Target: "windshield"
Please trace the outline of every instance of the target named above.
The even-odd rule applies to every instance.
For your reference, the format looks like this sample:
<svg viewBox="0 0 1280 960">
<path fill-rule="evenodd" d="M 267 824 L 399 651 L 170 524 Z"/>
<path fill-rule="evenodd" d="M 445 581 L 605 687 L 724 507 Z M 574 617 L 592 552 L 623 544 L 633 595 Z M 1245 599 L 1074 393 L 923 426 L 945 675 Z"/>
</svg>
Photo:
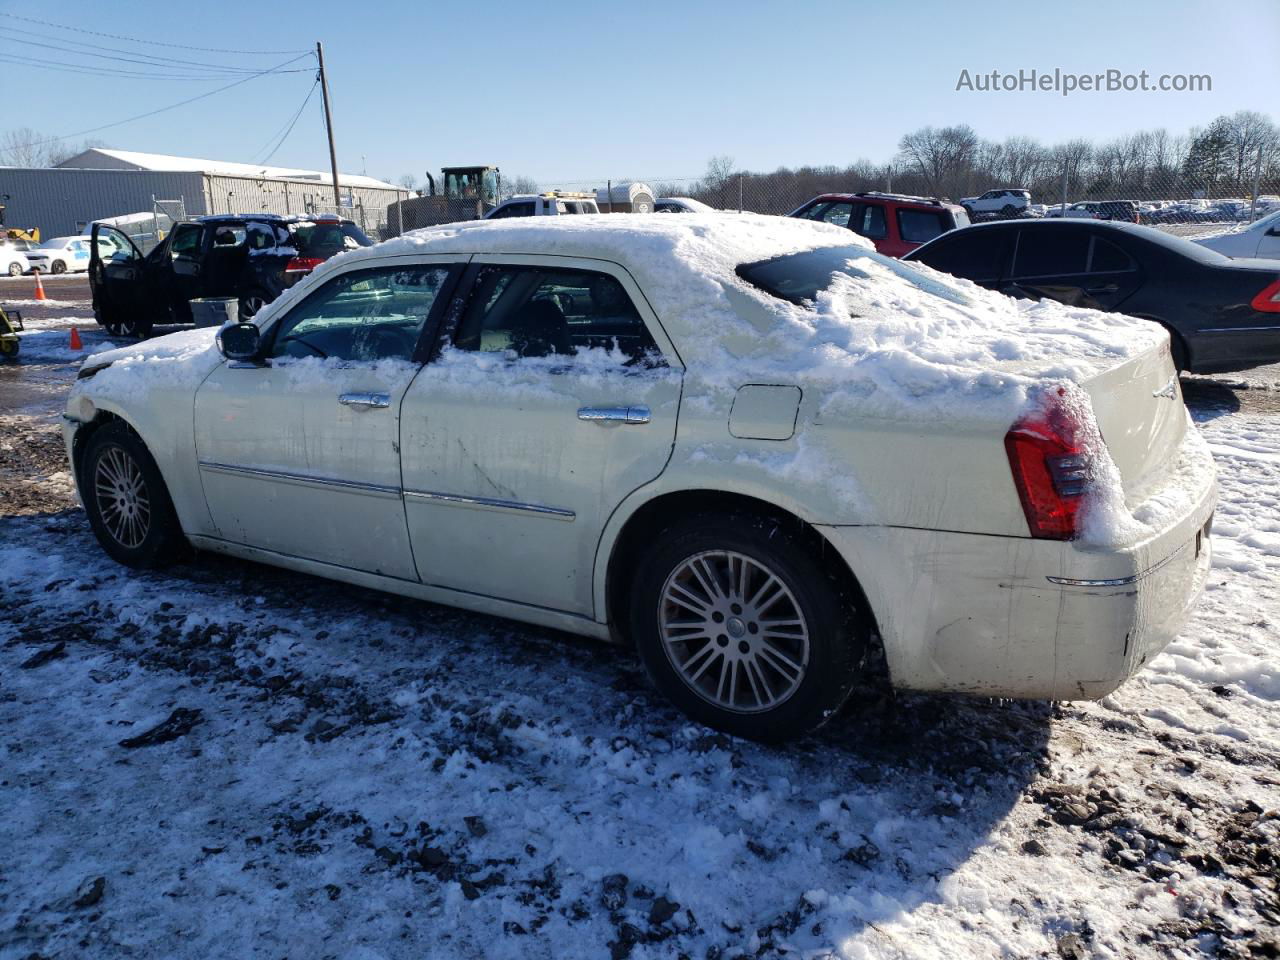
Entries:
<svg viewBox="0 0 1280 960">
<path fill-rule="evenodd" d="M 289 224 L 290 245 L 297 249 L 301 256 L 321 258 L 327 258 L 345 251 L 374 245 L 371 241 L 355 223 L 344 221 L 297 221 Z"/>
<path fill-rule="evenodd" d="M 885 268 L 927 293 L 961 305 L 969 305 L 971 300 L 956 287 L 925 275 L 915 267 L 858 246 L 840 246 L 815 249 L 739 266 L 736 271 L 739 277 L 774 297 L 799 305 L 814 301 L 819 293 L 829 287 L 836 273 L 857 278 L 867 278 L 872 275 L 866 268 L 872 264 Z"/>
<path fill-rule="evenodd" d="M 60 238 L 55 238 L 42 242 L 36 249 L 61 249 L 76 238 L 72 237 L 62 237 Z"/>
</svg>

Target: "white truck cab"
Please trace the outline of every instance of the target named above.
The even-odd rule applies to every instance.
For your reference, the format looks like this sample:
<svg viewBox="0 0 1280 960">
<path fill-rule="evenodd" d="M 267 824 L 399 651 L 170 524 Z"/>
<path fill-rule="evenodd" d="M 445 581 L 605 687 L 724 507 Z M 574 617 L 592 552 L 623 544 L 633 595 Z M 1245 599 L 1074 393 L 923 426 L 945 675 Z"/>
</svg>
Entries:
<svg viewBox="0 0 1280 960">
<path fill-rule="evenodd" d="M 534 195 L 517 195 L 503 202 L 485 215 L 484 219 L 495 219 L 512 217 L 578 214 L 594 214 L 600 212 L 595 197 L 591 193 L 581 192 L 549 191 Z"/>
</svg>

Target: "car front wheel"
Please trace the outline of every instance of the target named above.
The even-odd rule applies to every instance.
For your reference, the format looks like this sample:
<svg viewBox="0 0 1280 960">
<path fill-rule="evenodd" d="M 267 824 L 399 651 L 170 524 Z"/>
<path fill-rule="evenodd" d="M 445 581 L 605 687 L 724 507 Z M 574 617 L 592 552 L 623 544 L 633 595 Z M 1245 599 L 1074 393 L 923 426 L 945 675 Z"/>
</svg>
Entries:
<svg viewBox="0 0 1280 960">
<path fill-rule="evenodd" d="M 8 271 L 9 276 L 16 277 L 22 275 L 23 271 L 22 267 L 18 262 L 14 261 L 9 264 Z"/>
<path fill-rule="evenodd" d="M 657 687 L 690 717 L 732 735 L 772 742 L 787 740 L 820 725 L 836 713 L 850 692 L 867 643 L 864 621 L 838 580 L 815 559 L 811 549 L 776 520 L 751 516 L 694 518 L 660 532 L 639 560 L 631 605 L 631 631 L 649 675 Z"/>
<path fill-rule="evenodd" d="M 50 269 L 52 274 L 62 274 L 66 272 L 67 268 L 66 264 L 62 261 L 58 260 L 54 260 L 51 265 Z"/>
<path fill-rule="evenodd" d="M 157 567 L 176 558 L 186 543 L 165 484 L 157 466 L 139 437 L 122 422 L 116 421 L 101 427 L 89 438 L 80 475 L 80 491 L 93 532 L 104 550 L 118 562 L 136 568 Z"/>
</svg>

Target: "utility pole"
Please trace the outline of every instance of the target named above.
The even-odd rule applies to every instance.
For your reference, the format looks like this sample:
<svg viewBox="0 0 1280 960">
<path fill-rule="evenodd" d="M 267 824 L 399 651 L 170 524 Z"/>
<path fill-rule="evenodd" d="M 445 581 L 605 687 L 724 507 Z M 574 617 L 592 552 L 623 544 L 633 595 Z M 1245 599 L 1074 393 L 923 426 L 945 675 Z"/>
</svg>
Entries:
<svg viewBox="0 0 1280 960">
<path fill-rule="evenodd" d="M 336 206 L 341 206 L 338 169 L 337 164 L 329 92 L 324 64 L 322 43 L 318 41 L 316 45 L 316 50 L 319 68 L 319 77 L 322 89 L 322 94 L 333 182 L 334 201 Z"/>
</svg>

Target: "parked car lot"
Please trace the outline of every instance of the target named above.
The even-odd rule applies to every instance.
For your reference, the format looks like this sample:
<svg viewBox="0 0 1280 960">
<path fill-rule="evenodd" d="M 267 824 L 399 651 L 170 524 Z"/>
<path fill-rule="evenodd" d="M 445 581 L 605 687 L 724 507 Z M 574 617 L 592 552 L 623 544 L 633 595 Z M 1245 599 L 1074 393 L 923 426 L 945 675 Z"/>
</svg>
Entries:
<svg viewBox="0 0 1280 960">
<path fill-rule="evenodd" d="M 251 322 L 219 332 L 221 354 L 205 330 L 92 358 L 67 403 L 67 443 L 95 532 L 114 559 L 144 568 L 168 560 L 184 543 L 603 638 L 633 638 L 659 688 L 695 719 L 739 735 L 779 740 L 815 726 L 844 701 L 877 624 L 894 682 L 904 688 L 1055 698 L 1105 696 L 1170 640 L 1188 614 L 1209 566 L 1206 525 L 1214 504 L 1213 468 L 1182 413 L 1165 338 L 1139 322 L 1026 311 L 1007 298 L 968 294 L 901 266 L 827 226 L 777 219 L 640 217 L 476 224 L 381 245 L 318 272 Z M 932 352 L 963 351 L 966 378 L 974 365 L 1008 385 L 982 403 L 893 383 L 900 372 L 864 355 L 866 336 L 915 338 L 918 317 L 930 316 Z M 924 539 L 951 562 L 931 566 L 929 603 L 921 604 L 915 558 Z M 857 417 L 823 429 L 831 410 L 862 410 L 868 383 L 878 383 L 876 427 Z M 1120 496 L 1150 501 L 1140 539 L 1114 516 Z M 724 349 L 755 341 L 771 346 L 723 369 Z M 778 333 L 779 316 L 819 327 L 807 338 Z M 819 317 L 811 304 L 825 291 L 849 312 Z M 788 471 L 742 468 L 743 460 L 795 463 Z M 921 442 L 947 470 L 921 470 Z M 1001 345 L 1013 336 L 1025 343 L 1016 359 Z M 1143 611 L 1154 593 L 1163 596 L 1159 617 Z"/>
<path fill-rule="evenodd" d="M 111 333 L 147 337 L 156 324 L 191 323 L 190 300 L 203 297 L 239 298 L 241 316 L 250 317 L 330 256 L 373 244 L 355 223 L 335 217 L 286 218 L 265 214 L 208 216 L 176 224 L 165 240 L 144 256 L 130 237 L 115 227 L 95 222 L 90 236 L 98 252 L 88 262 L 95 318 Z"/>
<path fill-rule="evenodd" d="M 790 213 L 791 217 L 829 223 L 847 228 L 873 242 L 878 252 L 890 257 L 899 257 L 942 233 L 968 224 L 968 218 L 964 210 L 957 206 L 937 199 L 873 192 L 852 194 L 822 194 Z"/>
<path fill-rule="evenodd" d="M 913 252 L 905 258 L 1014 296 L 1050 299 L 1071 305 L 1124 313 L 1158 322 L 1169 331 L 1177 369 L 1203 373 L 1242 370 L 1280 361 L 1280 271 L 1275 262 L 1258 259 L 1231 260 L 1190 241 L 1154 229 L 1130 224 L 1041 220 L 1013 223 L 983 224 L 950 234 Z"/>
<path fill-rule="evenodd" d="M 1139 205 L 1132 201 L 1085 201 L 1072 204 L 1065 209 L 1061 206 L 1048 207 L 1042 215 L 1049 218 L 1065 218 L 1088 219 L 1136 223 L 1140 222 Z"/>
</svg>

